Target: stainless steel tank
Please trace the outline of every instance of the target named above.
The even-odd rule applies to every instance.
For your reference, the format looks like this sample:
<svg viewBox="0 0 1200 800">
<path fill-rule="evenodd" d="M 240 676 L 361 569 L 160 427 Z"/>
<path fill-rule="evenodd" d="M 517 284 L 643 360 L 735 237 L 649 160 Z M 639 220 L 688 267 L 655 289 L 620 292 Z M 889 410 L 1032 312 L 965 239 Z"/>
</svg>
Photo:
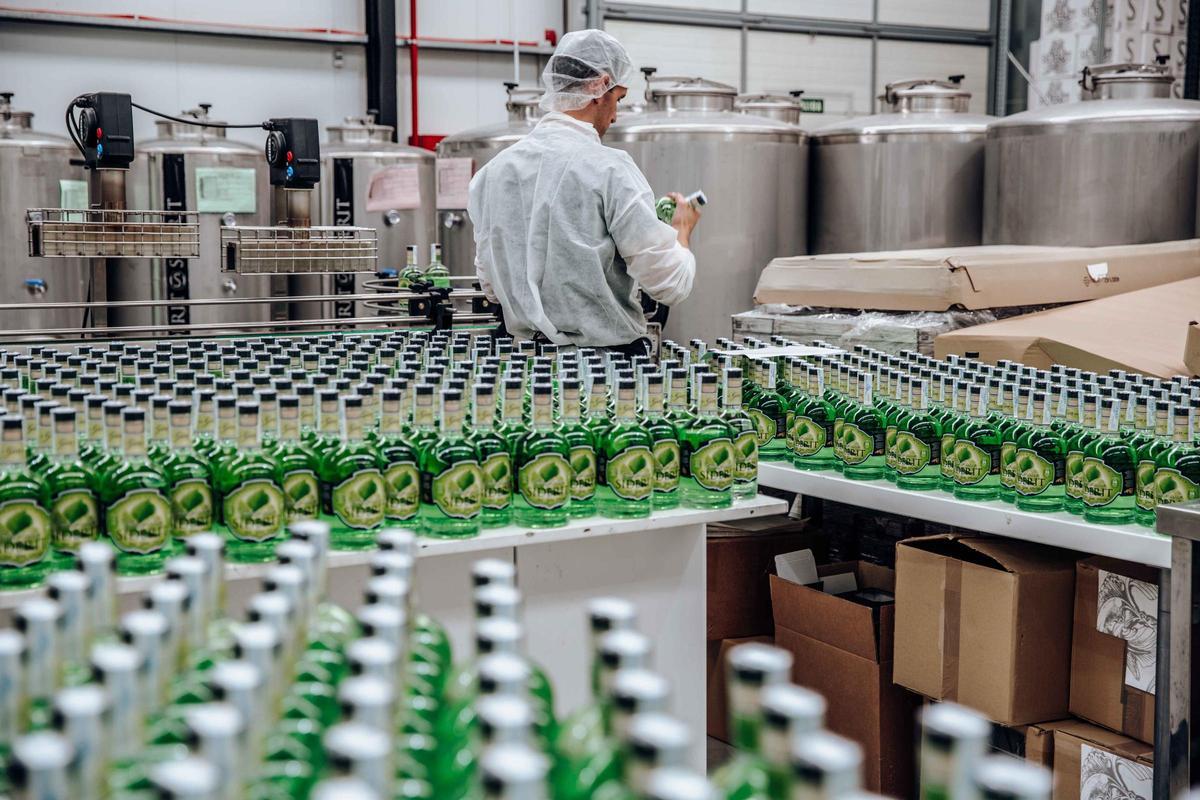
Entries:
<svg viewBox="0 0 1200 800">
<path fill-rule="evenodd" d="M 889 108 L 885 113 L 835 122 L 813 130 L 810 135 L 811 165 L 809 236 L 812 253 L 842 253 L 978 245 L 982 236 L 985 131 L 994 117 L 967 113 L 971 94 L 960 87 L 958 75 L 948 81 L 912 80 L 888 84 L 879 99 Z"/>
<path fill-rule="evenodd" d="M 1170 99 L 1172 77 L 1167 66 L 1123 63 L 1086 68 L 1083 73 L 1085 101 L 1016 114 L 993 123 L 987 134 L 984 218 L 984 244 L 1093 246 L 1142 243 L 1193 238 L 1197 224 L 1197 172 L 1200 141 L 1200 101 Z"/>
<path fill-rule="evenodd" d="M 539 103 L 544 93 L 543 88 L 523 88 L 508 82 L 507 121 L 469 130 L 445 138 L 437 145 L 437 159 L 463 158 L 473 160 L 472 171 L 476 171 L 505 149 L 520 140 L 532 130 L 543 115 Z M 440 235 L 443 248 L 443 260 L 452 275 L 474 275 L 475 248 L 472 225 L 465 208 L 443 208 L 438 210 L 441 223 Z"/>
<path fill-rule="evenodd" d="M 136 143 L 135 157 L 127 179 L 127 204 L 130 209 L 198 211 L 200 228 L 200 257 L 195 259 L 111 259 L 107 261 L 108 302 L 159 300 L 270 298 L 273 292 L 271 276 L 246 276 L 220 271 L 219 229 L 224 225 L 269 226 L 269 191 L 266 161 L 260 148 L 227 138 L 224 128 L 205 127 L 166 120 L 156 120 L 158 138 Z M 270 303 L 223 303 L 199 305 L 162 305 L 151 307 L 109 306 L 107 323 L 113 327 L 154 324 L 185 328 L 190 324 L 236 324 L 271 320 Z M 211 123 L 208 103 L 181 113 L 180 118 Z"/>
<path fill-rule="evenodd" d="M 710 200 L 690 242 L 698 264 L 692 296 L 672 309 L 664 334 L 679 341 L 698 336 L 710 340 L 730 334 L 730 315 L 750 307 L 759 274 L 773 258 L 806 253 L 807 136 L 798 126 L 734 111 L 736 90 L 729 86 L 696 78 L 651 84 L 649 112 L 617 122 L 606 134 L 605 143 L 629 152 L 648 180 L 657 198 L 671 191 L 687 193 L 701 188 Z"/>
<path fill-rule="evenodd" d="M 0 94 L 0 304 L 28 303 L 81 302 L 85 300 L 90 266 L 85 259 L 34 258 L 28 256 L 25 216 L 28 208 L 87 207 L 87 187 L 85 171 L 69 162 L 81 156 L 68 138 L 32 130 L 32 112 L 14 110 L 10 102 L 13 93 L 4 92 Z M 83 309 L 0 310 L 0 330 L 34 330 L 63 327 L 78 327 L 83 319 Z"/>
<path fill-rule="evenodd" d="M 436 239 L 435 155 L 430 151 L 393 142 L 394 127 L 376 123 L 371 117 L 347 117 L 341 124 L 327 126 L 328 140 L 321 148 L 321 180 L 317 188 L 318 202 L 313 217 L 313 225 L 349 225 L 376 229 L 378 237 L 378 270 L 404 269 L 406 245 L 417 245 L 425 258 Z M 289 278 L 289 295 L 355 294 L 360 279 L 373 276 L 346 274 Z M 328 303 L 291 303 L 288 311 L 292 319 L 357 317 L 359 309 L 354 301 L 332 301 Z"/>
<path fill-rule="evenodd" d="M 739 95 L 734 103 L 737 111 L 746 114 L 774 119 L 789 124 L 800 125 L 802 107 L 799 99 L 804 91 L 796 90 L 784 95 L 764 93 Z"/>
</svg>

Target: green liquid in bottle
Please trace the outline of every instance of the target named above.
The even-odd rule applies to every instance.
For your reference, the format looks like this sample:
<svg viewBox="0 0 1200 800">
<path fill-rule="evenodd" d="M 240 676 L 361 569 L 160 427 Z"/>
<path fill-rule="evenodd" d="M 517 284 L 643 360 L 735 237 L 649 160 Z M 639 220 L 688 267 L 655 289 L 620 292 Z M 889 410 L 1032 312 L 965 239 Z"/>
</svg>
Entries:
<svg viewBox="0 0 1200 800">
<path fill-rule="evenodd" d="M 681 498 L 680 483 L 680 469 L 681 449 L 675 426 L 670 423 L 663 414 L 664 395 L 661 374 L 645 372 L 642 376 L 643 415 L 642 423 L 652 439 L 652 451 L 654 458 L 654 490 L 652 496 L 652 507 L 656 510 L 665 510 L 678 507 Z"/>
<path fill-rule="evenodd" d="M 421 494 L 420 531 L 426 535 L 449 538 L 478 536 L 482 521 L 483 477 L 477 450 L 462 433 L 463 415 L 460 395 L 455 390 L 444 390 L 442 397 L 442 422 L 440 435 L 420 454 Z"/>
<path fill-rule="evenodd" d="M 40 585 L 51 566 L 52 520 L 48 509 L 49 495 L 45 482 L 27 468 L 23 424 L 20 417 L 6 416 L 0 419 L 0 526 L 0 589 L 21 589 Z"/>
<path fill-rule="evenodd" d="M 597 447 L 597 508 L 601 516 L 612 518 L 637 518 L 650 516 L 654 478 L 652 442 L 649 434 L 637 423 L 634 381 L 621 378 L 618 382 L 615 418 L 611 427 L 597 425 L 603 436 Z"/>
<path fill-rule="evenodd" d="M 299 521 L 318 519 L 321 511 L 320 503 L 321 495 L 317 459 L 309 446 L 302 442 L 300 422 L 301 418 L 300 399 L 297 395 L 285 395 L 280 398 L 279 437 L 270 452 L 278 467 L 278 479 L 285 498 L 286 520 L 288 524 Z"/>
<path fill-rule="evenodd" d="M 362 550 L 374 548 L 375 530 L 383 524 L 388 501 L 388 492 L 382 471 L 382 461 L 378 450 L 365 439 L 362 398 L 356 394 L 342 398 L 342 432 L 341 441 L 325 450 L 319 465 L 322 493 L 322 516 L 329 522 L 331 547 L 335 550 Z"/>
<path fill-rule="evenodd" d="M 188 401 L 172 401 L 169 405 L 169 434 L 170 446 L 161 462 L 162 469 L 168 483 L 174 518 L 173 537 L 179 541 L 193 534 L 212 530 L 215 519 L 215 505 L 211 471 L 208 462 L 194 450 L 192 432 L 192 407 Z"/>
<path fill-rule="evenodd" d="M 73 566 L 75 555 L 84 542 L 97 540 L 101 535 L 100 507 L 96 492 L 96 479 L 92 470 L 79 459 L 76 431 L 76 413 L 74 409 L 58 408 L 53 411 L 53 456 L 43 476 L 49 495 L 49 509 L 52 526 L 52 547 L 55 552 L 55 567 L 65 569 Z"/>
<path fill-rule="evenodd" d="M 1047 512 L 1062 511 L 1065 500 L 1065 476 L 1066 442 L 1062 435 L 1053 429 L 1051 411 L 1046 393 L 1038 390 L 1033 396 L 1033 419 L 1018 430 L 1016 444 L 1017 448 L 1013 481 L 1016 508 L 1026 511 Z"/>
<path fill-rule="evenodd" d="M 1083 516 L 1086 521 L 1104 524 L 1130 524 L 1136 520 L 1136 480 L 1137 454 L 1119 432 L 1120 401 L 1113 398 L 1103 398 L 1100 409 L 1104 433 L 1093 439 L 1087 447 L 1082 467 L 1083 488 L 1082 499 L 1084 505 Z"/>
<path fill-rule="evenodd" d="M 555 429 L 553 422 L 553 400 L 551 384 L 545 383 L 533 386 L 532 428 L 518 440 L 514 462 L 517 473 L 517 491 L 513 498 L 513 517 L 516 524 L 531 527 L 554 527 L 566 524 L 569 517 L 572 469 L 570 463 L 570 447 L 563 436 Z"/>
<path fill-rule="evenodd" d="M 597 461 L 595 439 L 592 431 L 584 425 L 580 418 L 580 382 L 573 379 L 562 382 L 560 431 L 570 448 L 570 463 L 572 472 L 570 514 L 571 518 L 584 518 L 594 516 L 596 512 Z"/>
<path fill-rule="evenodd" d="M 763 378 L 761 391 L 749 405 L 748 412 L 755 423 L 757 431 L 760 461 L 788 461 L 790 457 L 787 439 L 787 415 L 790 407 L 786 399 L 776 389 L 776 362 L 769 360 L 762 363 L 760 368 Z"/>
<path fill-rule="evenodd" d="M 113 465 L 100 479 L 100 499 L 104 506 L 107 534 L 117 549 L 117 573 L 124 575 L 144 575 L 160 571 L 169 553 L 168 547 L 174 524 L 174 516 L 169 497 L 167 481 L 161 471 L 148 460 L 144 410 L 127 408 L 122 410 L 123 450 L 120 462 Z"/>
<path fill-rule="evenodd" d="M 724 369 L 724 401 L 721 417 L 731 428 L 735 460 L 733 494 L 735 500 L 752 498 L 757 495 L 759 462 L 757 432 L 754 422 L 742 407 L 742 369 L 733 367 Z"/>
<path fill-rule="evenodd" d="M 276 544 L 284 538 L 286 518 L 286 498 L 278 480 L 278 466 L 270 455 L 261 448 L 259 434 L 259 408 L 255 401 L 239 402 L 236 409 L 235 447 L 224 452 L 214 467 L 214 484 L 220 499 L 221 529 L 226 539 L 227 558 L 232 562 L 266 562 L 274 559 Z"/>
<path fill-rule="evenodd" d="M 911 412 L 903 417 L 894 443 L 896 483 L 899 488 L 911 490 L 924 491 L 938 489 L 941 484 L 941 447 L 942 427 L 936 416 L 930 409 L 927 383 L 922 379 L 910 381 L 911 401 Z"/>
<path fill-rule="evenodd" d="M 999 497 L 1000 481 L 1000 452 L 1001 438 L 996 426 L 988 421 L 988 387 L 975 386 L 970 390 L 968 404 L 970 415 L 961 427 L 957 430 L 954 448 L 955 480 L 954 496 L 959 499 L 974 500 L 991 500 Z"/>
<path fill-rule="evenodd" d="M 723 508 L 732 505 L 734 472 L 736 457 L 733 444 L 733 430 L 717 413 L 717 377 L 709 372 L 698 375 L 694 388 L 697 413 L 687 426 L 677 429 L 681 450 L 681 493 L 683 506 L 691 508 Z"/>
<path fill-rule="evenodd" d="M 862 373 L 857 379 L 859 400 L 847 408 L 840 436 L 842 469 L 844 477 L 855 480 L 873 480 L 883 478 L 885 469 L 886 421 L 874 405 L 873 384 L 871 373 Z"/>
</svg>

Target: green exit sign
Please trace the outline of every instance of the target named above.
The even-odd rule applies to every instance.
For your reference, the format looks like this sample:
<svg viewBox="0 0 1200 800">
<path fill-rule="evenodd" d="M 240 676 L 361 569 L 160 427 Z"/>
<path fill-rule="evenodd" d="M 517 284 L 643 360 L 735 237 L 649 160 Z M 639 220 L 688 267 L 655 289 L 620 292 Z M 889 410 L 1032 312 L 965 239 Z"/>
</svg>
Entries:
<svg viewBox="0 0 1200 800">
<path fill-rule="evenodd" d="M 802 113 L 809 113 L 820 114 L 824 113 L 825 101 L 820 98 L 811 98 L 805 97 L 800 99 L 801 109 Z"/>
</svg>

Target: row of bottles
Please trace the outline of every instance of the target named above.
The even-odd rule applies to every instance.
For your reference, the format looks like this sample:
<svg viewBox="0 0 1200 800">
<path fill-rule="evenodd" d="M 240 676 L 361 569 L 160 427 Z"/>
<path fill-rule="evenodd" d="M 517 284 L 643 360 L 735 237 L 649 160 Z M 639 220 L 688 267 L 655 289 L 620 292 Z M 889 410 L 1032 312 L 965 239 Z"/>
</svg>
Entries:
<svg viewBox="0 0 1200 800">
<path fill-rule="evenodd" d="M 789 652 L 760 643 L 746 643 L 730 650 L 727 667 L 729 720 L 734 756 L 712 776 L 719 800 L 865 800 L 874 796 L 861 791 L 863 754 L 858 744 L 823 730 L 825 703 L 820 695 L 787 682 L 793 666 Z M 919 789 L 916 796 L 924 800 L 1050 800 L 1052 775 L 1042 767 L 1007 756 L 986 756 L 992 725 L 979 715 L 953 703 L 930 705 L 922 711 L 919 768 Z"/>
<path fill-rule="evenodd" d="M 423 268 L 419 265 L 419 246 L 410 244 L 406 249 L 406 264 L 397 276 L 400 289 L 408 289 L 418 283 L 425 283 L 438 288 L 450 288 L 451 283 L 449 270 L 442 261 L 442 245 L 434 243 L 430 245 L 430 263 Z"/>
<path fill-rule="evenodd" d="M 759 446 L 762 460 L 786 461 L 801 470 L 832 470 L 854 480 L 889 480 L 901 488 L 919 491 L 941 490 L 967 501 L 1001 500 L 1029 512 L 1070 512 L 1096 524 L 1154 524 L 1156 506 L 1200 498 L 1200 380 L 1183 377 L 1161 380 L 1114 369 L 1105 375 L 1058 366 L 1043 370 L 1004 360 L 995 367 L 955 355 L 941 361 L 910 351 L 894 356 L 858 346 L 854 352 L 813 358 L 755 358 L 752 352 L 766 343 L 748 342 L 746 403 L 784 420 L 772 442 Z"/>
<path fill-rule="evenodd" d="M 0 756 L 9 784 L 0 779 L 0 796 L 46 800 L 159 797 L 210 800 L 241 798 L 540 800 L 704 800 L 712 795 L 708 781 L 686 767 L 692 740 L 688 728 L 668 713 L 670 681 L 651 669 L 651 642 L 636 629 L 636 609 L 626 601 L 607 597 L 589 602 L 586 617 L 592 644 L 592 702 L 557 721 L 549 676 L 524 655 L 521 597 L 511 562 L 477 561 L 470 575 L 475 654 L 454 664 L 446 631 L 418 609 L 412 593 L 414 535 L 398 528 L 381 531 L 360 607 L 344 609 L 327 600 L 328 526 L 300 520 L 247 604 L 245 621 L 233 621 L 225 614 L 222 537 L 202 532 L 186 539 L 187 555 L 170 558 L 166 576 L 147 590 L 142 608 L 118 616 L 112 550 L 92 541 L 80 548 L 75 569 L 54 573 L 45 595 L 25 600 L 15 611 L 16 627 L 0 631 Z"/>
<path fill-rule="evenodd" d="M 43 348 L 0 354 L 0 378 L 5 414 L 0 417 L 0 589 L 36 586 L 54 568 L 69 565 L 82 542 L 100 539 L 114 546 L 121 575 L 159 572 L 189 534 L 212 530 L 226 538 L 232 562 L 269 562 L 291 521 L 319 519 L 330 525 L 334 550 L 368 549 L 383 525 L 404 527 L 430 537 L 469 537 L 502 526 L 554 527 L 585 517 L 638 518 L 677 507 L 722 508 L 757 492 L 758 439 L 752 413 L 741 409 L 742 371 L 732 365 L 716 371 L 708 360 L 632 358 L 599 351 L 537 351 L 487 334 L 408 332 L 284 337 L 229 342 L 189 340 L 147 346 L 118 342 L 71 351 Z"/>
</svg>

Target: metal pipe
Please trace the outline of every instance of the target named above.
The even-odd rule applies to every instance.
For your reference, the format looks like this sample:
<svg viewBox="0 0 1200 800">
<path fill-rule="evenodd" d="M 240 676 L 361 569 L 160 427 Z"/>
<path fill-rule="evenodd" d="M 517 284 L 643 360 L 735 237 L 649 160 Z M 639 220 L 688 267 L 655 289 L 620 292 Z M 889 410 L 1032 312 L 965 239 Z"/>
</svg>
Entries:
<svg viewBox="0 0 1200 800">
<path fill-rule="evenodd" d="M 397 91 L 397 66 L 396 55 L 397 43 L 394 0 L 363 0 L 367 32 L 366 52 L 367 88 L 367 107 L 374 112 L 377 123 L 392 127 L 391 139 L 396 140 L 396 128 L 398 124 Z"/>
<path fill-rule="evenodd" d="M 80 336 L 102 334 L 104 338 L 120 338 L 122 334 L 137 333 L 167 333 L 178 334 L 184 331 L 218 331 L 280 329 L 295 327 L 330 327 L 360 324 L 403 323 L 428 322 L 428 316 L 376 316 L 341 319 L 327 319 L 272 321 L 254 321 L 235 323 L 200 323 L 183 326 L 156 325 L 112 327 L 106 329 L 88 328 L 62 328 L 31 330 L 0 330 L 0 339 L 18 337 L 25 339 L 43 337 Z M 479 315 L 487 318 L 491 315 Z"/>
<path fill-rule="evenodd" d="M 418 32 L 418 25 L 417 12 L 418 0 L 410 0 L 409 6 L 410 22 L 410 39 L 409 48 L 410 70 L 411 134 L 410 145 L 419 146 L 420 137 L 419 130 L 419 99 L 418 95 L 419 79 L 419 46 L 417 42 Z"/>
<path fill-rule="evenodd" d="M 277 186 L 272 188 L 272 210 L 276 225 L 297 228 L 304 228 L 311 227 L 312 189 L 293 189 Z"/>
<path fill-rule="evenodd" d="M 248 298 L 229 298 L 177 299 L 97 302 L 19 303 L 0 304 L 0 312 L 12 310 L 47 309 L 71 308 L 75 309 L 117 307 L 152 307 L 168 305 L 260 304 L 280 302 L 280 297 Z M 336 299 L 353 300 L 407 300 L 428 296 L 409 292 L 338 295 Z M 311 302 L 325 302 L 335 298 L 331 295 L 288 296 L 288 301 Z M 464 297 L 468 299 L 476 293 L 453 293 L 450 298 Z"/>
</svg>

